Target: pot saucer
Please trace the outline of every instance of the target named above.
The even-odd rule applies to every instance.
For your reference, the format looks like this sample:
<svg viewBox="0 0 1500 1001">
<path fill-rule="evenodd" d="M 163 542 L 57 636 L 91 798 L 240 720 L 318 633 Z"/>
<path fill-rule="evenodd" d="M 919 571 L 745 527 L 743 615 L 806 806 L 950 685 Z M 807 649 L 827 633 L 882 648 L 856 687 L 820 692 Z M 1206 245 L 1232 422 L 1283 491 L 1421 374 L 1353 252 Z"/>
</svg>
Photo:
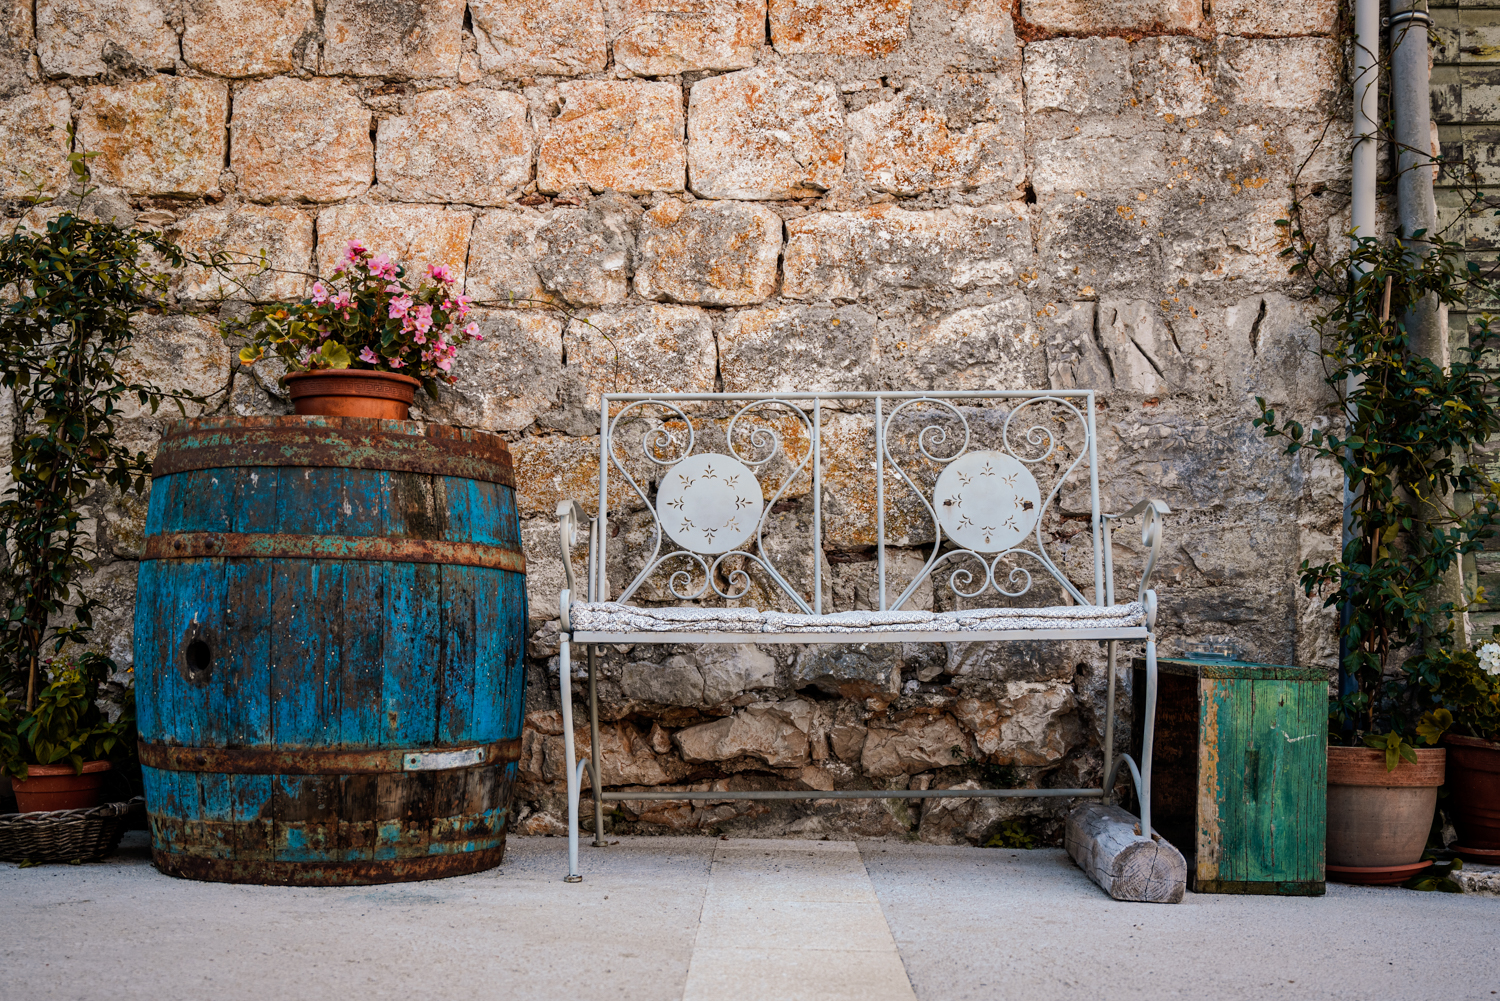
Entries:
<svg viewBox="0 0 1500 1001">
<path fill-rule="evenodd" d="M 1375 886 L 1400 884 L 1433 865 L 1432 860 L 1424 860 L 1419 862 L 1396 866 L 1359 867 L 1330 865 L 1325 865 L 1327 880 L 1349 884 Z"/>
<path fill-rule="evenodd" d="M 1454 844 L 1449 847 L 1466 861 L 1481 864 L 1500 865 L 1500 850 L 1490 849 L 1473 849 Z"/>
</svg>

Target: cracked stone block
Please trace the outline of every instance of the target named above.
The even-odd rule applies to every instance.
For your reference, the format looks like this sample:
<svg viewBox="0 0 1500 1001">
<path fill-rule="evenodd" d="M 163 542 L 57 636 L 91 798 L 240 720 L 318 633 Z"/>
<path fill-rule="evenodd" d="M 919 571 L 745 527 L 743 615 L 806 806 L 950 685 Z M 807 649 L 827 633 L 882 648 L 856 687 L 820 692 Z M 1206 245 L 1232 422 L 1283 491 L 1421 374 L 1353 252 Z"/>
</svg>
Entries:
<svg viewBox="0 0 1500 1001">
<path fill-rule="evenodd" d="M 701 80 L 693 85 L 689 98 L 688 161 L 692 190 L 701 197 L 758 200 L 814 196 L 838 184 L 844 172 L 843 104 L 832 82 L 809 83 L 775 68 L 759 67 Z"/>
<path fill-rule="evenodd" d="M 488 89 L 432 90 L 416 96 L 406 114 L 380 121 L 376 146 L 376 172 L 382 189 L 393 199 L 420 202 L 454 202 L 485 205 L 503 204 L 530 181 L 534 141 L 525 98 L 515 93 Z"/>
<path fill-rule="evenodd" d="M 466 0 L 327 0 L 323 21 L 325 39 L 322 62 L 322 73 L 398 78 L 456 77 L 463 45 L 462 32 Z"/>
<path fill-rule="evenodd" d="M 25 93 L 0 103 L 0 197 L 15 198 L 34 193 L 39 185 L 46 193 L 55 193 L 64 187 L 70 175 L 66 158 L 70 150 L 67 132 L 71 109 L 67 93 L 59 87 Z"/>
<path fill-rule="evenodd" d="M 477 301 L 503 303 L 516 298 L 546 299 L 547 293 L 537 274 L 535 264 L 536 254 L 535 233 L 545 220 L 541 214 L 528 210 L 501 210 L 484 213 L 476 220 L 471 237 L 466 292 Z"/>
<path fill-rule="evenodd" d="M 906 717 L 890 724 L 870 727 L 861 751 L 860 764 L 865 775 L 871 778 L 888 778 L 961 764 L 969 749 L 970 741 L 954 720 L 946 715 L 919 714 Z"/>
<path fill-rule="evenodd" d="M 853 300 L 883 289 L 962 290 L 1013 284 L 1031 260 L 1031 231 L 1028 208 L 1024 202 L 1007 202 L 978 208 L 962 207 L 914 212 L 887 204 L 851 213 L 827 212 L 794 218 L 786 222 L 788 237 L 784 262 L 783 296 L 808 300 Z"/>
<path fill-rule="evenodd" d="M 1297 3 L 1269 4 L 1256 0 L 1215 0 L 1212 6 L 1213 27 L 1219 34 L 1230 35 L 1275 36 L 1280 35 L 1328 35 L 1334 32 L 1339 6 L 1337 0 L 1301 0 Z"/>
<path fill-rule="evenodd" d="M 603 71 L 608 60 L 608 34 L 602 0 L 533 0 L 524 4 L 511 0 L 469 0 L 482 71 L 512 78 L 525 78 L 547 75 L 570 76 Z"/>
<path fill-rule="evenodd" d="M 794 699 L 781 702 L 754 703 L 730 717 L 680 730 L 672 734 L 673 741 L 685 761 L 692 763 L 725 761 L 745 757 L 757 759 L 772 767 L 799 767 L 810 763 L 808 732 L 811 722 L 812 706 L 805 701 Z"/>
<path fill-rule="evenodd" d="M 1196 31 L 1203 23 L 1203 5 L 1200 0 L 1021 0 L 1020 9 L 1022 18 L 1033 26 L 1051 32 L 1081 35 L 1101 35 L 1119 31 L 1149 31 L 1153 32 Z"/>
<path fill-rule="evenodd" d="M 683 190 L 686 158 L 683 146 L 684 126 L 680 88 L 672 83 L 636 81 L 573 81 L 558 85 L 562 109 L 557 117 L 539 126 L 537 189 L 551 193 L 584 186 L 595 192 L 614 190 L 629 194 Z"/>
<path fill-rule="evenodd" d="M 848 116 L 850 167 L 875 190 L 904 195 L 953 188 L 969 189 L 1002 182 L 1018 193 L 1025 181 L 1025 164 L 1018 118 L 1000 101 L 989 99 L 987 81 L 946 78 L 936 87 L 910 87 L 889 101 L 878 101 Z"/>
<path fill-rule="evenodd" d="M 225 123 L 228 113 L 228 89 L 223 82 L 157 74 L 133 84 L 88 88 L 78 108 L 78 137 L 81 145 L 101 154 L 92 163 L 94 182 L 120 186 L 132 195 L 194 197 L 218 190 L 225 152 Z"/>
<path fill-rule="evenodd" d="M 764 301 L 774 293 L 781 245 L 782 222 L 778 215 L 765 207 L 723 202 L 690 202 L 668 199 L 643 215 L 636 249 L 635 290 L 644 298 L 704 305 L 725 306 L 747 305 Z"/>
<path fill-rule="evenodd" d="M 312 0 L 184 0 L 182 11 L 184 26 L 181 45 L 183 60 L 196 69 L 226 77 L 240 77 L 292 72 L 302 61 L 314 34 L 314 6 Z"/>
<path fill-rule="evenodd" d="M 701 70 L 735 70 L 753 65 L 764 41 L 766 0 L 615 0 L 611 15 L 614 60 L 640 76 L 663 76 Z"/>
<path fill-rule="evenodd" d="M 157 70 L 174 68 L 179 52 L 176 4 L 160 0 L 36 0 L 36 24 L 37 56 L 46 75 L 87 77 L 134 69 Z"/>
<path fill-rule="evenodd" d="M 1082 736 L 1076 717 L 1076 700 L 1071 686 L 1065 682 L 1041 683 L 1011 682 L 1006 685 L 1007 697 L 998 701 L 968 698 L 959 700 L 953 707 L 954 717 L 973 734 L 975 746 L 981 755 L 994 764 L 1034 767 L 1051 765 L 1061 761 Z"/>
<path fill-rule="evenodd" d="M 303 212 L 288 206 L 263 206 L 248 204 L 235 207 L 203 208 L 180 219 L 167 231 L 170 238 L 185 250 L 204 255 L 216 252 L 226 254 L 231 261 L 242 263 L 232 268 L 241 286 L 208 269 L 188 266 L 174 280 L 174 289 L 180 298 L 193 300 L 227 298 L 266 301 L 299 299 L 307 293 L 314 241 L 314 221 Z M 262 250 L 270 273 L 258 274 Z"/>
<path fill-rule="evenodd" d="M 1121 38 L 1057 38 L 1035 42 L 1027 46 L 1024 73 L 1026 108 L 1030 114 L 1062 112 L 1074 115 L 1093 114 L 1118 114 L 1132 102 L 1131 51 L 1129 44 Z"/>
<path fill-rule="evenodd" d="M 913 0 L 769 0 L 769 20 L 772 43 L 778 52 L 784 54 L 826 54 L 842 56 L 886 56 L 897 50 L 907 38 Z"/>
<path fill-rule="evenodd" d="M 877 386 L 879 353 L 874 314 L 859 306 L 806 306 L 794 305 L 753 308 L 727 315 L 719 334 L 719 363 L 725 392 L 868 391 Z"/>
<path fill-rule="evenodd" d="M 351 91 L 330 81 L 277 78 L 240 85 L 236 90 L 231 134 L 231 166 L 239 176 L 240 191 L 254 201 L 293 200 L 315 202 L 334 201 L 358 196 L 370 187 L 374 174 L 374 148 L 369 135 L 371 113 Z"/>
<path fill-rule="evenodd" d="M 655 304 L 618 312 L 593 312 L 579 315 L 566 327 L 565 342 L 569 374 L 577 378 L 586 390 L 585 406 L 597 411 L 600 394 L 607 392 L 647 393 L 652 392 L 702 393 L 714 390 L 716 350 L 709 314 L 697 307 Z"/>
<path fill-rule="evenodd" d="M 1231 38 L 1224 41 L 1219 54 L 1218 74 L 1233 88 L 1233 102 L 1248 110 L 1284 111 L 1317 109 L 1332 103 L 1340 85 L 1339 45 L 1335 40 L 1320 38 L 1291 38 L 1249 39 Z"/>
<path fill-rule="evenodd" d="M 325 208 L 317 216 L 317 271 L 327 277 L 343 258 L 349 240 L 357 239 L 376 254 L 386 254 L 409 271 L 413 279 L 430 265 L 445 264 L 451 269 L 459 286 L 463 284 L 473 217 L 466 212 L 448 210 L 435 206 L 349 204 Z"/>
<path fill-rule="evenodd" d="M 1096 303 L 1092 301 L 1049 304 L 1039 312 L 1039 323 L 1045 343 L 1050 389 L 1093 389 L 1103 391 L 1112 388 L 1112 378 L 1107 359 L 1095 338 Z"/>
<path fill-rule="evenodd" d="M 531 425 L 538 415 L 556 406 L 562 372 L 562 320 L 555 316 L 519 310 L 474 310 L 469 317 L 478 324 L 484 341 L 463 345 L 454 372 L 459 382 L 442 388 L 439 402 L 419 398 L 418 404 L 428 420 L 495 431 L 516 431 Z"/>
<path fill-rule="evenodd" d="M 1031 307 L 1024 297 L 1018 296 L 984 306 L 964 308 L 936 319 L 918 319 L 910 323 L 882 322 L 880 371 L 882 383 L 886 389 L 977 390 L 983 389 L 1012 390 L 1045 388 L 1047 376 L 1047 360 L 1041 337 L 1031 321 Z"/>
</svg>

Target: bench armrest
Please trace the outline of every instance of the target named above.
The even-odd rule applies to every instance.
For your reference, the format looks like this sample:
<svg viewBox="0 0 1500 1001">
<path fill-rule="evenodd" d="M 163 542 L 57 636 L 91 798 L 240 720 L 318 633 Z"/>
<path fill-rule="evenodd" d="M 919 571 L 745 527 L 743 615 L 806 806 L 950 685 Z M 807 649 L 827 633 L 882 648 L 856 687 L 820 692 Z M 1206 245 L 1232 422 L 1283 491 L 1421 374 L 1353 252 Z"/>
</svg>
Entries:
<svg viewBox="0 0 1500 1001">
<path fill-rule="evenodd" d="M 587 593 L 592 587 L 592 573 L 595 545 L 594 519 L 590 517 L 578 501 L 569 499 L 559 503 L 556 510 L 558 520 L 560 551 L 565 581 L 565 587 L 560 596 L 560 608 L 561 628 L 562 632 L 571 632 L 569 605 L 578 591 L 575 572 L 571 560 L 571 550 L 579 541 L 579 534 L 587 524 L 589 547 L 588 565 L 589 579 L 586 583 L 585 598 L 592 597 Z"/>
<path fill-rule="evenodd" d="M 1154 628 L 1156 613 L 1156 594 L 1148 585 L 1159 558 L 1162 540 L 1162 518 L 1172 512 L 1167 504 L 1159 499 L 1148 499 L 1138 503 L 1127 511 L 1119 514 L 1102 515 L 1105 543 L 1104 555 L 1107 590 L 1106 604 L 1114 604 L 1112 536 L 1113 523 L 1138 517 L 1142 518 L 1142 543 L 1147 549 L 1146 561 L 1136 598 L 1146 606 L 1148 628 Z"/>
</svg>

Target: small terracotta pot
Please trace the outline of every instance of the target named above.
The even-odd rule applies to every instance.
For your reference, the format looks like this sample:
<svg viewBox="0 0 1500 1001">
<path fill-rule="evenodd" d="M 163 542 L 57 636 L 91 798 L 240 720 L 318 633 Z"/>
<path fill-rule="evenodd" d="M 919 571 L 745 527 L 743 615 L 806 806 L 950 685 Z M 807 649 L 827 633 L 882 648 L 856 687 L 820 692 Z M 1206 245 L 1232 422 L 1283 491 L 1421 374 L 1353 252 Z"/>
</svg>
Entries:
<svg viewBox="0 0 1500 1001">
<path fill-rule="evenodd" d="M 27 780 L 11 779 L 19 812 L 88 809 L 99 805 L 102 797 L 105 774 L 112 767 L 109 761 L 88 761 L 83 764 L 81 774 L 75 774 L 72 765 L 29 765 Z"/>
<path fill-rule="evenodd" d="M 409 409 L 420 380 L 391 372 L 345 369 L 322 370 L 287 374 L 284 378 L 297 414 L 323 416 L 405 420 L 409 418 Z"/>
<path fill-rule="evenodd" d="M 1488 852 L 1500 851 L 1500 743 L 1470 737 L 1448 734 L 1442 741 L 1448 752 L 1447 781 L 1450 796 L 1446 809 L 1458 835 L 1458 844 L 1466 850 Z"/>
<path fill-rule="evenodd" d="M 1326 862 L 1331 866 L 1366 868 L 1404 866 L 1419 862 L 1426 844 L 1436 807 L 1438 788 L 1444 783 L 1446 752 L 1443 748 L 1417 749 L 1417 763 L 1403 760 L 1393 772 L 1386 769 L 1384 751 L 1374 748 L 1330 746 L 1328 750 Z"/>
</svg>

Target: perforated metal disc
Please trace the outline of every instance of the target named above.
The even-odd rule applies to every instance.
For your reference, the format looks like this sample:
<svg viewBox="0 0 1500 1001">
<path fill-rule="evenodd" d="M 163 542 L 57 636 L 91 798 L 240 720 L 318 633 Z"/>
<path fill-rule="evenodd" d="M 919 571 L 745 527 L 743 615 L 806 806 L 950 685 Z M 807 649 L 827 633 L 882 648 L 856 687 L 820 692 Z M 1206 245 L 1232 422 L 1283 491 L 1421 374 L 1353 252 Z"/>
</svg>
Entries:
<svg viewBox="0 0 1500 1001">
<path fill-rule="evenodd" d="M 966 454 L 945 467 L 934 489 L 935 508 L 941 528 L 959 546 L 981 553 L 993 553 L 1008 550 L 1021 542 L 1033 530 L 1040 512 L 1040 493 L 1035 479 L 1022 463 L 1010 455 L 996 451 L 977 451 Z"/>
<path fill-rule="evenodd" d="M 762 511 L 763 496 L 759 482 L 751 470 L 733 457 L 717 453 L 704 453 L 691 456 L 671 468 L 662 479 L 658 492 L 657 513 L 663 529 L 669 538 L 690 551 L 703 554 L 715 554 L 730 551 L 752 536 Z"/>
</svg>

